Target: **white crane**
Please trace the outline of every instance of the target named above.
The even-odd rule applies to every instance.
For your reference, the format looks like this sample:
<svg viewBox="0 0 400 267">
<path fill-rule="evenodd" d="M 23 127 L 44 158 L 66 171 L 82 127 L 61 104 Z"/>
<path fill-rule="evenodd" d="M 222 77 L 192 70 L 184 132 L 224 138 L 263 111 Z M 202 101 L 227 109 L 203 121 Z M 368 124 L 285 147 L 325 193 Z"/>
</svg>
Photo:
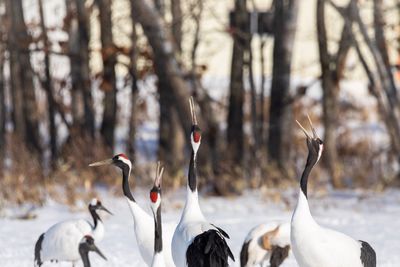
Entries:
<svg viewBox="0 0 400 267">
<path fill-rule="evenodd" d="M 308 203 L 307 194 L 307 184 L 309 175 L 312 169 L 320 159 L 323 149 L 323 141 L 318 137 L 309 117 L 308 118 L 313 135 L 312 138 L 297 120 L 297 122 L 306 136 L 308 151 L 309 151 L 306 164 L 300 182 L 300 188 L 297 205 L 292 216 L 291 227 L 291 240 L 293 253 L 300 267 L 376 267 L 376 255 L 374 250 L 367 242 L 356 240 L 340 232 L 329 229 L 318 225 L 311 215 Z"/>
<path fill-rule="evenodd" d="M 192 121 L 191 141 L 192 149 L 189 168 L 187 188 L 186 203 L 179 223 L 175 230 L 172 242 L 173 249 L 172 254 L 176 267 L 201 267 L 205 266 L 212 267 L 223 267 L 228 266 L 228 257 L 231 257 L 234 261 L 234 257 L 225 239 L 229 237 L 223 230 L 209 223 L 205 218 L 200 208 L 198 200 L 197 179 L 196 157 L 201 141 L 201 132 L 197 122 L 193 101 L 191 97 L 190 102 Z"/>
<path fill-rule="evenodd" d="M 240 254 L 240 267 L 265 266 L 276 267 L 281 265 L 281 264 L 288 256 L 290 249 L 290 223 L 272 222 L 261 224 L 251 229 L 244 241 Z"/>
<path fill-rule="evenodd" d="M 46 261 L 70 261 L 73 265 L 81 259 L 78 249 L 79 243 L 85 235 L 91 235 L 98 243 L 104 238 L 104 226 L 102 221 L 97 212 L 98 210 L 102 210 L 112 214 L 111 212 L 106 209 L 98 199 L 92 199 L 89 205 L 89 210 L 93 219 L 93 224 L 84 219 L 72 220 L 68 220 L 55 224 L 39 237 L 35 245 L 35 266 L 39 267 Z"/>
<path fill-rule="evenodd" d="M 78 248 L 84 267 L 91 267 L 91 265 L 88 254 L 90 251 L 95 252 L 101 256 L 104 260 L 108 260 L 107 259 L 104 255 L 98 248 L 95 244 L 94 241 L 93 237 L 87 235 L 83 237 L 79 244 L 79 248 Z"/>
<path fill-rule="evenodd" d="M 160 167 L 160 162 L 157 165 L 156 175 L 153 187 L 150 192 L 151 208 L 153 213 L 154 221 L 154 252 L 151 267 L 165 267 L 165 262 L 163 254 L 162 231 L 161 207 L 161 185 L 162 177 L 164 169 Z"/>
<path fill-rule="evenodd" d="M 89 166 L 114 165 L 122 170 L 122 186 L 123 192 L 127 200 L 134 222 L 135 237 L 138 245 L 140 254 L 147 266 L 151 266 L 154 248 L 154 225 L 152 216 L 143 210 L 138 204 L 131 193 L 129 185 L 129 178 L 132 168 L 132 163 L 125 154 L 117 154 L 113 158 L 93 163 L 89 165 Z M 171 253 L 171 243 L 173 231 L 176 225 L 169 223 L 163 225 L 164 232 L 163 241 L 165 250 L 163 252 L 165 259 L 166 266 L 170 267 L 174 267 L 174 265 Z"/>
</svg>

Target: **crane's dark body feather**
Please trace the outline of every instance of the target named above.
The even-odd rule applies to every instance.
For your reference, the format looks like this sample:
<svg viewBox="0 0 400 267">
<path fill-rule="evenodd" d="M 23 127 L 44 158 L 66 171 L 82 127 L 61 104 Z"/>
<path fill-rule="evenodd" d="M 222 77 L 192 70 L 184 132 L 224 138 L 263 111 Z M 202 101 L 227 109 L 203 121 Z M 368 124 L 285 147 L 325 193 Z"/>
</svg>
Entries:
<svg viewBox="0 0 400 267">
<path fill-rule="evenodd" d="M 42 248 L 42 243 L 44 238 L 44 234 L 45 233 L 41 234 L 37 241 L 35 245 L 35 257 L 34 262 L 35 260 L 35 266 L 40 267 L 43 263 L 41 259 L 41 257 L 40 253 Z"/>
<path fill-rule="evenodd" d="M 248 261 L 248 257 L 249 257 L 248 253 L 249 245 L 251 241 L 251 240 L 248 241 L 243 243 L 240 254 L 240 265 L 241 267 L 245 267 Z"/>
<path fill-rule="evenodd" d="M 195 237 L 192 243 L 188 248 L 186 252 L 186 256 L 188 267 L 228 267 L 228 256 L 234 261 L 234 257 L 231 251 L 224 238 L 222 233 L 215 229 L 211 229 Z"/>
<path fill-rule="evenodd" d="M 376 254 L 374 250 L 367 242 L 361 240 L 359 241 L 361 244 L 361 253 L 360 258 L 362 263 L 364 267 L 376 267 Z"/>
</svg>

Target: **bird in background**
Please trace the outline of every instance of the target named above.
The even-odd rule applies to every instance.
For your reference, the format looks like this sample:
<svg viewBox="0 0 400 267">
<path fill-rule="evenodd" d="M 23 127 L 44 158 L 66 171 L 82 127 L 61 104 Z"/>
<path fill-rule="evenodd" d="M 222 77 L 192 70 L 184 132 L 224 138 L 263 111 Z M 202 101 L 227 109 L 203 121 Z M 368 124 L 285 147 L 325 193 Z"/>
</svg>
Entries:
<svg viewBox="0 0 400 267">
<path fill-rule="evenodd" d="M 290 222 L 283 223 L 281 222 L 270 222 L 258 225 L 251 229 L 247 235 L 242 246 L 240 254 L 240 267 L 266 266 L 275 267 L 279 267 L 288 256 L 290 249 Z"/>
<path fill-rule="evenodd" d="M 322 155 L 323 147 L 323 142 L 318 136 L 313 126 L 310 118 L 308 117 L 309 122 L 312 132 L 312 136 L 308 134 L 302 125 L 296 121 L 306 136 L 306 142 L 308 149 L 308 155 L 305 167 L 300 180 L 300 189 L 297 204 L 292 216 L 291 225 L 291 241 L 293 253 L 300 267 L 376 267 L 376 254 L 373 248 L 367 242 L 354 239 L 340 232 L 336 231 L 320 226 L 312 217 L 308 203 L 307 186 L 309 176 L 313 168 L 317 163 Z"/>
<path fill-rule="evenodd" d="M 162 231 L 161 207 L 162 200 L 161 199 L 161 185 L 164 168 L 160 166 L 160 162 L 158 162 L 157 167 L 156 174 L 153 187 L 150 191 L 150 197 L 151 207 L 154 219 L 154 252 L 151 267 L 165 267 L 165 262 L 163 254 Z"/>
<path fill-rule="evenodd" d="M 81 256 L 78 249 L 79 244 L 84 236 L 89 235 L 97 241 L 95 242 L 99 242 L 103 239 L 105 230 L 102 220 L 97 211 L 102 210 L 110 214 L 113 214 L 107 209 L 106 209 L 98 199 L 94 198 L 89 204 L 88 209 L 93 219 L 93 223 L 83 219 L 67 220 L 56 224 L 51 227 L 45 232 L 41 234 L 35 245 L 34 258 L 34 266 L 39 267 L 46 261 L 69 261 L 74 266 L 77 261 L 81 260 Z"/>
<path fill-rule="evenodd" d="M 99 255 L 105 260 L 107 260 L 107 259 L 104 255 L 98 248 L 95 244 L 94 241 L 93 237 L 89 236 L 91 235 L 87 235 L 83 237 L 79 244 L 79 248 L 78 248 L 83 264 L 84 267 L 91 267 L 90 258 L 89 260 L 89 255 L 88 255 L 90 251 L 95 252 Z"/>
<path fill-rule="evenodd" d="M 147 266 L 151 266 L 154 252 L 154 226 L 153 217 L 141 208 L 133 196 L 129 186 L 129 179 L 132 168 L 132 163 L 125 154 L 116 154 L 113 158 L 89 164 L 92 167 L 106 165 L 113 165 L 122 170 L 122 187 L 123 193 L 126 198 L 128 204 L 133 218 L 135 235 L 140 254 Z M 172 235 L 176 225 L 172 223 L 163 224 L 163 245 L 164 249 L 163 253 L 167 267 L 175 267 L 171 253 L 171 245 Z"/>
<path fill-rule="evenodd" d="M 193 101 L 190 97 L 190 105 L 192 121 L 192 129 L 190 137 L 192 149 L 190 160 L 187 185 L 186 202 L 181 217 L 180 221 L 175 230 L 172 242 L 172 254 L 176 267 L 224 267 L 228 266 L 228 256 L 234 261 L 234 257 L 226 241 L 229 237 L 226 232 L 207 221 L 201 211 L 198 199 L 197 178 L 197 168 L 196 166 L 197 154 L 201 141 L 201 131 L 198 125 Z"/>
</svg>

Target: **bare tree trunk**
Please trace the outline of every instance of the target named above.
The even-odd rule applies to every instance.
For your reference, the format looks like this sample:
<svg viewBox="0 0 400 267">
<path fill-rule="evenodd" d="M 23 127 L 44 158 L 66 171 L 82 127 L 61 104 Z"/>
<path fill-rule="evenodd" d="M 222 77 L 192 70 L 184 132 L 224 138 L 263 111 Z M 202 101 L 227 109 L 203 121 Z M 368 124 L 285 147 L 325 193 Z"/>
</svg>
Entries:
<svg viewBox="0 0 400 267">
<path fill-rule="evenodd" d="M 263 147 L 265 143 L 264 136 L 265 127 L 264 126 L 265 110 L 264 112 L 265 106 L 265 66 L 264 49 L 266 42 L 267 41 L 263 38 L 262 37 L 260 44 L 260 59 L 261 71 L 260 94 L 258 120 L 258 130 L 257 128 L 259 139 L 260 137 L 260 147 Z"/>
<path fill-rule="evenodd" d="M 71 67 L 72 91 L 72 100 L 73 130 L 77 133 L 81 134 L 85 133 L 94 138 L 95 129 L 95 125 L 93 104 L 89 64 L 89 24 L 87 12 L 85 6 L 85 1 L 81 0 L 67 0 L 68 11 L 72 12 L 76 11 L 77 20 L 73 19 L 71 22 L 69 33 L 69 51 L 72 56 L 70 57 Z"/>
<path fill-rule="evenodd" d="M 33 73 L 30 60 L 29 46 L 31 39 L 27 32 L 27 29 L 24 20 L 23 15 L 22 0 L 13 1 L 7 0 L 6 5 L 7 13 L 10 14 L 11 22 L 11 32 L 9 32 L 10 63 L 11 67 L 12 87 L 13 92 L 14 108 L 15 130 L 26 143 L 31 150 L 36 152 L 40 155 L 42 151 L 41 140 L 39 132 L 39 126 L 40 120 L 37 107 L 35 92 L 33 81 Z"/>
<path fill-rule="evenodd" d="M 182 13 L 181 0 L 171 0 L 171 4 L 172 22 L 172 33 L 178 53 L 180 54 L 182 51 L 182 33 L 183 17 Z M 203 0 L 198 1 L 202 3 Z"/>
<path fill-rule="evenodd" d="M 135 18 L 133 14 L 134 13 L 131 9 L 132 30 L 131 35 L 131 51 L 130 55 L 131 59 L 130 64 L 131 86 L 131 111 L 129 123 L 128 151 L 131 159 L 135 160 L 136 156 L 136 147 L 135 142 L 136 138 L 137 116 L 137 108 L 138 90 L 137 81 L 138 77 L 137 68 L 137 61 L 138 55 L 136 23 Z"/>
<path fill-rule="evenodd" d="M 236 28 L 233 35 L 234 40 L 231 69 L 230 82 L 229 111 L 228 109 L 227 147 L 229 152 L 229 156 L 232 163 L 241 168 L 243 162 L 244 146 L 243 117 L 244 90 L 243 79 L 244 54 L 247 48 L 248 39 L 249 37 L 247 31 L 247 17 L 246 0 L 235 0 L 234 17 Z"/>
<path fill-rule="evenodd" d="M 0 43 L 0 170 L 2 170 L 2 166 L 5 147 L 6 121 L 6 111 L 5 90 L 4 67 L 5 61 L 4 52 L 5 52 L 3 43 Z M 4 35 L 3 31 L 1 31 L 0 35 Z M 0 22 L 4 22 L 3 18 Z M 0 176 L 1 178 L 1 173 Z"/>
<path fill-rule="evenodd" d="M 297 24 L 298 0 L 291 0 L 287 1 L 275 1 L 274 23 L 275 33 L 274 31 L 273 66 L 273 73 L 271 89 L 271 95 L 268 144 L 268 154 L 270 161 L 275 163 L 285 174 L 288 169 L 288 162 L 291 150 L 292 108 L 289 98 L 290 81 L 292 56 L 293 46 Z"/>
<path fill-rule="evenodd" d="M 164 88 L 174 99 L 174 107 L 177 111 L 178 117 L 186 137 L 184 141 L 188 142 L 191 130 L 191 124 L 190 111 L 188 103 L 190 88 L 188 84 L 183 78 L 183 72 L 175 57 L 173 46 L 169 38 L 162 21 L 156 10 L 147 1 L 139 0 L 131 0 L 132 5 L 137 22 L 141 24 L 144 32 L 152 48 L 154 55 L 154 67 L 160 83 L 164 82 L 169 85 Z M 201 168 L 204 172 L 204 165 L 210 166 L 208 152 L 210 151 L 209 140 L 203 139 L 201 150 L 203 151 L 199 159 Z M 204 123 L 203 114 L 199 113 L 199 123 L 204 133 L 203 136 L 207 136 L 209 130 L 206 123 Z M 207 177 L 212 179 L 214 173 L 207 173 Z"/>
<path fill-rule="evenodd" d="M 46 92 L 47 97 L 48 113 L 49 127 L 50 141 L 51 161 L 54 162 L 57 157 L 57 133 L 55 121 L 55 107 L 53 91 L 51 78 L 50 71 L 50 67 L 49 50 L 50 44 L 48 40 L 47 34 L 47 30 L 45 25 L 43 9 L 43 0 L 38 0 L 39 8 L 40 22 L 41 28 L 44 47 L 44 67 L 45 79 L 42 84 Z"/>
<path fill-rule="evenodd" d="M 100 26 L 102 50 L 103 66 L 103 78 L 101 88 L 105 92 L 104 101 L 104 108 L 103 119 L 101 127 L 101 133 L 107 145 L 113 150 L 114 145 L 114 132 L 116 123 L 117 107 L 117 102 L 116 95 L 117 97 L 116 79 L 115 68 L 116 60 L 115 47 L 113 42 L 111 12 L 111 0 L 95 0 L 99 8 Z"/>
</svg>

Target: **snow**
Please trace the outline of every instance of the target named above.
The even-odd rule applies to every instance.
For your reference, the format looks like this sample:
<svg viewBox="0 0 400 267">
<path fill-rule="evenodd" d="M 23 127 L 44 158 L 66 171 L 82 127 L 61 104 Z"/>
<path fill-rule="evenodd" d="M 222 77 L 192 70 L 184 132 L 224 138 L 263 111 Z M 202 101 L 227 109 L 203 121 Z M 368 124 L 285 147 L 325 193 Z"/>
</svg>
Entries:
<svg viewBox="0 0 400 267">
<path fill-rule="evenodd" d="M 378 267 L 400 267 L 400 221 L 400 190 L 390 190 L 382 193 L 358 191 L 331 191 L 327 193 L 311 193 L 309 197 L 310 204 L 313 215 L 320 224 L 343 232 L 355 238 L 367 241 L 375 248 L 378 258 Z M 235 255 L 237 261 L 230 266 L 239 266 L 239 254 L 242 243 L 248 231 L 257 224 L 276 220 L 283 221 L 290 220 L 292 211 L 296 203 L 297 195 L 297 189 L 290 189 L 283 192 L 274 191 L 270 189 L 267 195 L 279 194 L 281 201 L 274 201 L 266 197 L 265 191 L 247 191 L 241 196 L 233 198 L 208 197 L 204 196 L 200 197 L 201 206 L 206 217 L 212 222 L 226 230 L 231 236 L 229 243 Z M 44 206 L 34 211 L 37 216 L 34 220 L 23 220 L 11 219 L 10 215 L 21 209 L 9 209 L 3 213 L 8 216 L 0 219 L 0 262 L 2 267 L 27 266 L 32 266 L 34 245 L 40 234 L 58 221 L 73 218 L 91 218 L 84 203 L 79 203 L 79 210 L 72 211 L 66 206 L 48 200 Z M 104 213 L 100 214 L 105 222 L 106 232 L 104 239 L 97 245 L 107 257 L 109 261 L 104 261 L 94 253 L 90 255 L 93 266 L 144 266 L 139 254 L 134 235 L 132 218 L 127 204 L 124 198 L 101 191 L 100 198 L 104 206 L 113 211 L 114 217 Z M 185 190 L 181 189 L 173 192 L 164 192 L 163 201 L 163 221 L 168 222 L 178 222 L 184 202 Z M 139 189 L 134 192 L 138 202 L 150 213 L 150 206 L 147 198 L 148 190 Z M 290 258 L 281 266 L 286 267 L 298 266 L 291 254 Z M 63 263 L 56 266 L 69 266 L 71 264 Z M 54 264 L 48 263 L 43 266 L 55 266 Z"/>
</svg>

